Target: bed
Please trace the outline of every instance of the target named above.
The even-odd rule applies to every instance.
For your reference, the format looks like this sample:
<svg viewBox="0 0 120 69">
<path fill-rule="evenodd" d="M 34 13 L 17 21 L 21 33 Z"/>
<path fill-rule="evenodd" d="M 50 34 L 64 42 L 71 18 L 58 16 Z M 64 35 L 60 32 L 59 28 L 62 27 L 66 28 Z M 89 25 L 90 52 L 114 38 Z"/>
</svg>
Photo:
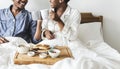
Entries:
<svg viewBox="0 0 120 69">
<path fill-rule="evenodd" d="M 18 65 L 14 64 L 13 60 L 15 52 L 16 52 L 16 47 L 17 49 L 18 44 L 22 44 L 31 45 L 29 44 L 21 38 L 15 37 L 6 37 L 6 38 L 11 41 L 9 43 L 5 43 L 0 45 L 0 69 L 120 69 L 120 56 L 119 52 L 111 47 L 105 42 L 104 41 L 102 34 L 102 32 L 103 18 L 102 16 L 93 16 L 91 12 L 90 14 L 89 12 L 87 13 L 81 13 L 81 22 L 79 28 L 79 37 L 82 42 L 83 42 L 86 47 L 82 49 L 83 48 L 75 48 L 77 49 L 73 52 L 76 53 L 75 58 L 76 59 L 66 58 L 57 62 L 53 65 L 37 64 L 22 65 Z"/>
</svg>

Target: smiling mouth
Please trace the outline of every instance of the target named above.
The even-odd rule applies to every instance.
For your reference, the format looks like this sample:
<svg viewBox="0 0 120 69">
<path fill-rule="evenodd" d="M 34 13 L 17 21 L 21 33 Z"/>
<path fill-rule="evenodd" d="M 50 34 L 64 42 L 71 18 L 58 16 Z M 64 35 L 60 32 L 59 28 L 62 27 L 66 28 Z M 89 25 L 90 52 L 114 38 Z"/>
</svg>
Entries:
<svg viewBox="0 0 120 69">
<path fill-rule="evenodd" d="M 25 6 L 27 4 L 25 3 L 20 3 L 21 6 Z"/>
<path fill-rule="evenodd" d="M 19 3 L 24 6 L 27 4 L 25 3 Z"/>
</svg>

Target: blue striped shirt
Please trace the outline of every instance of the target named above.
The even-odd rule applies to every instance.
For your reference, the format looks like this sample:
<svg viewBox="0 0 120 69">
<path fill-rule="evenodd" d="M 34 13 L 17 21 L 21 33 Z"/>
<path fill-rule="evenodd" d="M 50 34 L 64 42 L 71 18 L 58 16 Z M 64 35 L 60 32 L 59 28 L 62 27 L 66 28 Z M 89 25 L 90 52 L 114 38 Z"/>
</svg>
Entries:
<svg viewBox="0 0 120 69">
<path fill-rule="evenodd" d="M 0 36 L 5 37 L 12 36 L 17 37 L 21 37 L 27 41 L 28 42 L 32 41 L 32 42 L 36 43 L 40 41 L 35 40 L 34 37 L 35 32 L 36 28 L 36 21 L 33 21 L 32 18 L 31 13 L 24 9 L 14 17 L 10 9 L 12 6 L 8 7 L 10 8 L 2 9 L 0 11 Z"/>
</svg>

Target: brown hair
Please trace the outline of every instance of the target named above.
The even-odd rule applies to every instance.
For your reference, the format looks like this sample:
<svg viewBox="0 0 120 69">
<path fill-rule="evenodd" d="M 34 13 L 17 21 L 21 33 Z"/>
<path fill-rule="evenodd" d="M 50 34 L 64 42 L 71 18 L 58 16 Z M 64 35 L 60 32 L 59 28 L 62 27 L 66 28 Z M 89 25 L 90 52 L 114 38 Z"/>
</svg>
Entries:
<svg viewBox="0 0 120 69">
<path fill-rule="evenodd" d="M 71 0 L 64 0 L 65 2 L 66 3 L 67 3 Z"/>
</svg>

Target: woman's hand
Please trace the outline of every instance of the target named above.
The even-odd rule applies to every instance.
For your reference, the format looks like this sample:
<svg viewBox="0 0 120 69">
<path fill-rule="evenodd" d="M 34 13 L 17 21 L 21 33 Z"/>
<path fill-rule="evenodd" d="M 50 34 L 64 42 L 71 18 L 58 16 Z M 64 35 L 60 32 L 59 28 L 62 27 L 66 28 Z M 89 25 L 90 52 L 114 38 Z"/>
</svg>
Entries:
<svg viewBox="0 0 120 69">
<path fill-rule="evenodd" d="M 58 13 L 55 13 L 55 12 L 51 10 L 49 13 L 49 15 L 50 19 L 56 21 L 60 21 L 60 17 L 56 14 Z"/>
<path fill-rule="evenodd" d="M 51 10 L 49 13 L 49 15 L 50 19 L 56 21 L 59 27 L 60 27 L 60 30 L 61 32 L 64 26 L 64 23 L 63 22 L 60 18 L 60 16 L 58 16 L 56 12 Z"/>
<path fill-rule="evenodd" d="M 50 40 L 55 38 L 54 34 L 50 31 L 48 30 L 47 29 L 44 33 L 45 37 Z"/>
</svg>

